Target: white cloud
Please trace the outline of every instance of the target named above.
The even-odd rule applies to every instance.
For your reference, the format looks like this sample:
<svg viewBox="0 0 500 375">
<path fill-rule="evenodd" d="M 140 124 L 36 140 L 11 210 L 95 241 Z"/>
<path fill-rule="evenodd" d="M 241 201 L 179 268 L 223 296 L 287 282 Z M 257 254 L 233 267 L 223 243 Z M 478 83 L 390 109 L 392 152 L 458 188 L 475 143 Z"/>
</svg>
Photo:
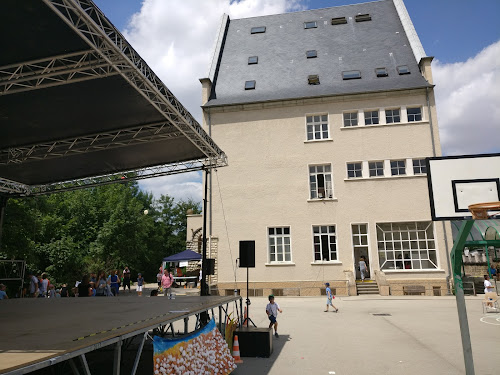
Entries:
<svg viewBox="0 0 500 375">
<path fill-rule="evenodd" d="M 201 124 L 201 85 L 198 79 L 206 77 L 215 40 L 222 14 L 227 13 L 232 19 L 283 13 L 287 11 L 304 9 L 299 0 L 149 0 L 145 0 L 139 13 L 134 14 L 124 32 L 125 37 L 183 105 L 184 105 Z M 140 181 L 140 186 L 143 190 L 150 191 L 157 197 L 164 193 L 177 198 L 192 198 L 201 200 L 202 194 L 201 178 L 195 174 L 186 174 L 191 180 L 184 179 L 185 174 Z"/>
<path fill-rule="evenodd" d="M 443 64 L 438 61 L 433 65 L 434 82 L 436 86 L 436 101 L 440 131 L 440 136 L 443 154 L 448 155 L 473 154 L 482 153 L 500 152 L 500 40 L 484 49 L 478 55 L 463 62 L 448 64 Z"/>
</svg>

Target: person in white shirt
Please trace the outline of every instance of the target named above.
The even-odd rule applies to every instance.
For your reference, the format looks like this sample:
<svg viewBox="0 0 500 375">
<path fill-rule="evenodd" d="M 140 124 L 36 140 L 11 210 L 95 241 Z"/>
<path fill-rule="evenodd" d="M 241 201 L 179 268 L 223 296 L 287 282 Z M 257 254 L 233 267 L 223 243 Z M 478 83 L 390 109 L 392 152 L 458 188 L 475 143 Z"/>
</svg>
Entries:
<svg viewBox="0 0 500 375">
<path fill-rule="evenodd" d="M 489 292 L 494 292 L 494 288 L 489 280 L 489 276 L 487 275 L 485 275 L 484 278 L 484 288 L 485 286 L 484 292 L 485 294 Z"/>
<path fill-rule="evenodd" d="M 280 338 L 277 331 L 278 323 L 276 319 L 277 319 L 278 312 L 282 313 L 282 311 L 277 303 L 274 302 L 274 295 L 270 295 L 268 296 L 269 302 L 266 307 L 266 312 L 270 321 L 269 328 L 271 328 L 274 324 L 275 336 L 276 338 Z"/>
</svg>

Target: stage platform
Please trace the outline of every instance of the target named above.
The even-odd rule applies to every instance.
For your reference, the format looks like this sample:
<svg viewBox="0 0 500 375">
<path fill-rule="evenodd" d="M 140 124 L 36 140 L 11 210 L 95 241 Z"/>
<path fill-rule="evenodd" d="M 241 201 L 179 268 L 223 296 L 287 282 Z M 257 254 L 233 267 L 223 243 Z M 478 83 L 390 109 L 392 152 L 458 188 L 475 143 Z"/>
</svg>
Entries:
<svg viewBox="0 0 500 375">
<path fill-rule="evenodd" d="M 77 357 L 86 365 L 85 353 L 113 344 L 119 349 L 122 341 L 142 334 L 146 340 L 145 332 L 157 328 L 166 330 L 171 323 L 184 319 L 184 328 L 187 333 L 188 318 L 196 316 L 196 326 L 198 326 L 200 314 L 207 310 L 212 317 L 214 311 L 224 321 L 229 306 L 234 304 L 234 308 L 241 314 L 241 296 L 222 297 L 218 296 L 184 296 L 171 300 L 164 297 L 147 297 L 125 296 L 119 297 L 62 298 L 54 299 L 22 299 L 2 301 L 0 320 L 0 374 L 23 374 Z M 120 366 L 120 350 L 115 350 L 115 362 L 118 357 L 117 374 Z M 84 373 L 91 374 L 86 367 Z"/>
</svg>

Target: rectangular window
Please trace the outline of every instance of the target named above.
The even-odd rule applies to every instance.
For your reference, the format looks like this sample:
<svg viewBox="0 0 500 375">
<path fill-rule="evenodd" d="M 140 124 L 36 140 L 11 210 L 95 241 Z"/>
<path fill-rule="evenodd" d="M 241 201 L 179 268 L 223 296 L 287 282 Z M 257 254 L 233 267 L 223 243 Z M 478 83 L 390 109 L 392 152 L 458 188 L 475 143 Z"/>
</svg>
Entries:
<svg viewBox="0 0 500 375">
<path fill-rule="evenodd" d="M 332 182 L 331 165 L 328 164 L 324 165 L 309 166 L 310 199 L 316 199 L 333 198 L 333 189 Z"/>
<path fill-rule="evenodd" d="M 415 108 L 407 108 L 408 120 L 408 122 L 411 122 L 422 121 L 422 117 L 421 108 L 419 107 Z"/>
<path fill-rule="evenodd" d="M 383 176 L 384 176 L 384 162 L 382 161 L 379 161 L 375 162 L 369 162 L 369 173 L 370 177 Z"/>
<path fill-rule="evenodd" d="M 371 20 L 371 16 L 368 14 L 359 14 L 355 16 L 355 21 L 358 22 L 370 21 Z"/>
<path fill-rule="evenodd" d="M 418 174 L 426 174 L 427 172 L 426 162 L 425 159 L 413 159 L 413 170 L 415 175 Z"/>
<path fill-rule="evenodd" d="M 335 226 L 326 226 L 313 226 L 313 236 L 314 258 L 315 261 L 333 261 L 337 260 L 336 234 L 335 230 Z"/>
<path fill-rule="evenodd" d="M 286 226 L 287 227 L 276 227 L 268 228 L 269 262 L 292 262 L 291 251 L 291 244 L 290 227 Z"/>
<path fill-rule="evenodd" d="M 317 28 L 317 22 L 315 21 L 311 21 L 309 22 L 304 22 L 304 28 L 306 29 Z"/>
<path fill-rule="evenodd" d="M 388 75 L 387 69 L 384 67 L 382 68 L 376 68 L 375 70 L 377 78 L 378 77 L 387 77 Z"/>
<path fill-rule="evenodd" d="M 397 109 L 386 109 L 385 114 L 386 112 L 386 122 L 387 124 L 392 123 L 397 123 L 401 122 L 400 117 L 400 110 L 399 108 Z"/>
<path fill-rule="evenodd" d="M 320 115 L 314 115 L 306 116 L 306 120 L 307 140 L 316 140 L 327 139 L 329 138 L 328 123 L 328 114 L 322 114 Z"/>
<path fill-rule="evenodd" d="M 255 89 L 256 83 L 256 81 L 254 80 L 250 81 L 246 81 L 245 84 L 245 90 L 250 90 Z"/>
<path fill-rule="evenodd" d="M 364 113 L 365 121 L 365 125 L 375 125 L 379 124 L 379 112 L 377 111 L 365 111 Z"/>
<path fill-rule="evenodd" d="M 266 31 L 266 27 L 264 26 L 260 26 L 262 27 L 255 27 L 251 28 L 251 34 L 261 33 L 265 33 Z"/>
<path fill-rule="evenodd" d="M 358 126 L 358 113 L 356 112 L 349 112 L 343 114 L 344 123 L 344 127 Z"/>
<path fill-rule="evenodd" d="M 408 66 L 404 65 L 402 66 L 398 66 L 397 69 L 399 75 L 402 75 L 411 74 L 411 73 Z"/>
<path fill-rule="evenodd" d="M 391 175 L 393 176 L 402 175 L 406 175 L 406 171 L 405 160 L 392 160 L 390 161 L 391 171 Z"/>
<path fill-rule="evenodd" d="M 339 17 L 335 18 L 332 18 L 331 23 L 333 25 L 343 24 L 347 24 L 347 22 L 346 17 Z"/>
<path fill-rule="evenodd" d="M 400 222 L 398 223 L 377 223 L 377 238 L 380 268 L 384 270 L 438 269 L 437 260 L 437 255 L 432 222 Z"/>
<path fill-rule="evenodd" d="M 362 177 L 362 163 L 360 162 L 357 162 L 353 163 L 347 163 L 347 174 L 348 178 L 357 178 Z"/>
<path fill-rule="evenodd" d="M 248 58 L 248 65 L 254 64 L 258 64 L 258 56 L 253 56 Z"/>
<path fill-rule="evenodd" d="M 306 57 L 309 58 L 316 58 L 317 56 L 317 51 L 315 50 L 310 50 L 306 51 Z"/>
<path fill-rule="evenodd" d="M 308 84 L 311 85 L 318 85 L 320 84 L 319 75 L 309 75 L 308 78 Z"/>
<path fill-rule="evenodd" d="M 360 71 L 356 70 L 351 70 L 353 71 L 348 71 L 342 72 L 343 81 L 344 80 L 359 79 L 361 78 L 361 74 Z"/>
</svg>

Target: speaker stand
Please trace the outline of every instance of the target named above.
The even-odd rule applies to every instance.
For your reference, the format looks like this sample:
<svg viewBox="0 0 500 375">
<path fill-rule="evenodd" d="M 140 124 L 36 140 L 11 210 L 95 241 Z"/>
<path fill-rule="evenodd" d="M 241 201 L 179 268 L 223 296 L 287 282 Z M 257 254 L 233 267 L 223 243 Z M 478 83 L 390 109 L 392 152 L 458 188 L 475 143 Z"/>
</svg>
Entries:
<svg viewBox="0 0 500 375">
<path fill-rule="evenodd" d="M 247 316 L 244 320 L 243 323 L 243 327 L 247 322 L 251 322 L 254 327 L 256 327 L 255 323 L 252 320 L 249 316 L 250 316 L 249 309 L 249 307 L 251 303 L 249 297 L 249 267 L 246 267 L 247 271 L 247 296 L 246 300 Z"/>
</svg>

